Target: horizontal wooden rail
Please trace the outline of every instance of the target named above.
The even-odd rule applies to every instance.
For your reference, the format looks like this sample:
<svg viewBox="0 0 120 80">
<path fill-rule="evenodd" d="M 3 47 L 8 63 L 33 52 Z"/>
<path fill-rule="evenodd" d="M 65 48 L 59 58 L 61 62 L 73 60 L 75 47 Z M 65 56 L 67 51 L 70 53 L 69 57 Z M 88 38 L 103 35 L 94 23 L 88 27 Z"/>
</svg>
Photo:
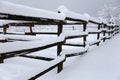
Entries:
<svg viewBox="0 0 120 80">
<path fill-rule="evenodd" d="M 63 44 L 65 42 L 63 41 L 56 43 L 43 46 L 35 48 L 29 49 L 20 50 L 8 52 L 4 53 L 0 53 L 0 57 L 1 56 L 3 60 L 8 58 L 13 57 L 17 55 L 24 54 L 26 54 L 38 51 L 42 50 L 55 46 L 59 44 Z"/>
<path fill-rule="evenodd" d="M 19 56 L 28 58 L 41 60 L 50 61 L 54 60 L 54 58 L 50 58 L 46 57 L 38 56 L 26 55 L 21 55 Z"/>
</svg>

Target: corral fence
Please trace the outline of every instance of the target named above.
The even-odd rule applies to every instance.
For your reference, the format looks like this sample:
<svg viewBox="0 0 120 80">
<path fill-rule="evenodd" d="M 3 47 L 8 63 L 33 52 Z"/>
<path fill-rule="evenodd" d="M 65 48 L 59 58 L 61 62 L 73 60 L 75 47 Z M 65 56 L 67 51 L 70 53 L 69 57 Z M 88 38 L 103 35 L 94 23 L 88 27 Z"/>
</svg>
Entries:
<svg viewBox="0 0 120 80">
<path fill-rule="evenodd" d="M 32 76 L 25 78 L 27 80 L 34 80 L 48 72 L 57 67 L 58 70 L 57 71 L 58 73 L 62 71 L 63 67 L 63 64 L 66 60 L 66 58 L 82 55 L 85 53 L 87 53 L 90 46 L 95 45 L 99 46 L 101 42 L 105 42 L 107 39 L 111 39 L 114 36 L 119 33 L 119 26 L 114 24 L 109 24 L 96 20 L 97 19 L 94 20 L 90 18 L 88 20 L 84 19 L 86 17 L 75 13 L 70 12 L 72 11 L 68 11 L 68 14 L 61 11 L 59 10 L 58 12 L 60 13 L 51 13 L 44 11 L 39 10 L 35 12 L 31 15 L 27 15 L 20 13 L 19 12 L 21 10 L 18 5 L 18 7 L 18 13 L 10 12 L 8 12 L 0 10 L 0 17 L 1 21 L 8 22 L 4 24 L 0 26 L 0 27 L 3 31 L 0 32 L 1 36 L 5 38 L 1 39 L 0 40 L 0 49 L 0 63 L 3 64 L 4 64 L 4 60 L 18 56 L 25 57 L 23 58 L 28 58 L 37 60 L 41 60 L 48 61 L 50 64 L 42 70 Z M 27 55 L 27 54 L 36 52 L 42 50 L 47 49 L 53 47 L 53 46 L 57 46 L 57 57 L 55 58 L 45 57 L 41 56 Z M 20 34 L 16 32 L 12 33 L 13 32 L 7 32 L 8 28 L 12 27 L 11 26 L 17 27 L 18 30 L 20 26 L 21 27 L 27 27 L 29 28 L 29 32 L 27 31 L 26 33 L 25 31 L 21 34 Z M 63 51 L 62 47 L 64 46 L 71 46 L 80 47 L 84 48 L 82 50 L 70 51 Z M 39 38 L 35 36 L 39 34 L 44 34 L 50 36 L 50 35 L 54 35 L 57 36 L 53 38 L 47 37 L 49 38 Z M 41 29 L 37 31 L 35 31 L 32 29 L 36 27 L 34 26 L 37 25 L 37 27 L 42 26 L 47 26 L 47 28 L 42 28 L 47 30 L 40 31 Z M 68 40 L 77 39 L 79 38 L 81 39 L 81 43 L 71 43 L 66 41 Z M 94 35 L 95 36 L 93 41 L 89 41 L 89 37 L 92 35 Z M 36 13 L 41 13 L 39 12 L 45 13 L 43 18 L 43 15 L 36 16 L 35 17 Z M 3 4 L 2 7 L 6 9 L 6 4 L 5 2 L 1 3 Z M 13 6 L 17 6 L 13 4 L 14 5 L 7 5 L 10 7 L 14 9 Z M 16 48 L 9 49 L 9 47 L 13 47 L 11 46 L 16 46 Z M 66 14 L 66 16 L 60 15 L 58 15 L 62 13 Z M 34 11 L 34 10 L 30 8 L 26 8 L 32 11 Z M 51 25 L 54 30 L 52 32 L 51 29 Z M 65 17 L 62 19 L 58 17 Z M 55 16 L 55 18 L 54 18 L 50 16 Z M 17 43 L 16 42 L 16 41 L 21 41 Z M 28 46 L 23 46 L 25 45 L 30 45 Z M 49 17 L 45 17 L 46 16 L 47 16 Z M 15 36 L 18 35 L 20 36 Z"/>
</svg>

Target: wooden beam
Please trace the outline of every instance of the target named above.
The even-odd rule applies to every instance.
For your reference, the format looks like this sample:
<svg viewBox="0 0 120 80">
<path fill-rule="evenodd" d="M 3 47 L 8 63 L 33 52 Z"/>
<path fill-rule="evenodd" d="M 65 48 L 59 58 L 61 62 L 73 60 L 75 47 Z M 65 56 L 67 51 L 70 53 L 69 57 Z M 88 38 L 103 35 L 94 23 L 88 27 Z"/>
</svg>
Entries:
<svg viewBox="0 0 120 80">
<path fill-rule="evenodd" d="M 59 56 L 62 50 L 62 44 L 58 44 L 57 47 L 57 56 Z M 63 25 L 62 24 L 58 24 L 58 36 L 60 36 L 60 34 L 61 34 L 63 29 Z M 62 71 L 63 67 L 63 63 L 62 61 L 59 65 L 58 63 L 57 70 L 58 73 Z"/>
<path fill-rule="evenodd" d="M 70 39 L 83 37 L 87 36 L 89 35 L 78 35 L 74 36 L 70 36 L 66 37 L 66 39 Z"/>
<path fill-rule="evenodd" d="M 61 44 L 65 41 L 62 41 L 57 43 L 51 44 L 47 44 L 49 45 L 42 46 L 35 48 L 22 50 L 11 51 L 11 52 L 0 53 L 0 56 L 4 59 L 6 59 L 12 57 L 17 56 L 21 54 L 27 54 L 33 52 L 39 51 L 42 50 L 55 46 L 59 44 Z"/>
<path fill-rule="evenodd" d="M 100 42 L 99 40 L 98 42 L 96 42 L 92 44 L 90 44 L 90 46 L 98 44 L 96 45 L 98 46 Z"/>
<path fill-rule="evenodd" d="M 3 40 L 0 40 L 0 43 L 4 43 L 7 42 L 7 39 Z"/>
<path fill-rule="evenodd" d="M 78 19 L 67 17 L 66 16 L 66 20 L 73 21 L 77 21 L 83 23 L 87 23 L 87 21 L 86 20 Z"/>
<path fill-rule="evenodd" d="M 14 26 L 22 26 L 26 27 L 30 25 L 34 25 L 32 26 L 37 25 L 56 25 L 60 24 L 67 25 L 83 25 L 83 23 L 81 22 L 70 23 L 64 22 L 55 23 L 57 22 L 52 23 L 54 22 L 50 23 L 49 22 L 45 22 L 41 21 L 43 22 L 40 21 L 38 22 L 24 22 L 20 23 L 22 22 L 18 23 L 13 22 L 15 23 L 9 23 L 9 25 Z"/>
<path fill-rule="evenodd" d="M 98 30 L 100 30 L 101 26 L 101 24 L 98 24 Z"/>
<path fill-rule="evenodd" d="M 6 34 L 7 32 L 7 27 L 8 29 L 9 25 L 4 25 L 3 28 L 3 34 Z"/>
<path fill-rule="evenodd" d="M 41 34 L 49 34 L 54 35 L 58 35 L 58 33 L 54 32 L 33 32 L 32 35 Z M 25 32 L 25 35 L 31 35 L 31 33 L 29 32 Z"/>
<path fill-rule="evenodd" d="M 60 23 L 64 23 L 64 21 L 62 20 L 51 19 L 39 17 L 26 16 L 20 15 L 8 14 L 4 13 L 0 13 L 0 19 L 5 20 L 15 20 L 28 21 L 34 21 L 38 22 L 42 24 L 51 24 Z"/>
<path fill-rule="evenodd" d="M 87 23 L 83 23 L 83 31 L 86 31 L 86 27 Z"/>
<path fill-rule="evenodd" d="M 58 24 L 58 36 L 60 36 L 60 34 L 61 34 L 63 29 L 63 25 L 62 24 Z"/>
<path fill-rule="evenodd" d="M 57 56 L 60 56 L 60 54 L 62 50 L 62 44 L 58 44 L 57 47 Z M 58 63 L 57 70 L 58 73 L 62 71 L 63 67 L 63 63 L 60 63 L 59 65 Z"/>
<path fill-rule="evenodd" d="M 100 33 L 98 33 L 97 35 L 97 39 L 98 41 L 100 37 Z"/>
<path fill-rule="evenodd" d="M 82 44 L 76 44 L 66 43 L 62 45 L 72 46 L 83 47 L 84 47 L 84 43 Z"/>
<path fill-rule="evenodd" d="M 4 63 L 4 61 L 1 55 L 0 56 L 0 63 Z"/>
<path fill-rule="evenodd" d="M 69 58 L 70 57 L 82 55 L 87 52 L 87 50 L 85 51 L 76 53 L 66 54 L 66 58 Z"/>
<path fill-rule="evenodd" d="M 89 21 L 90 23 L 97 24 L 97 25 L 100 24 L 101 24 L 101 23 L 90 20 Z"/>
<path fill-rule="evenodd" d="M 60 62 L 59 63 L 54 65 L 43 71 L 33 77 L 32 77 L 29 79 L 27 80 L 35 80 L 41 76 L 45 74 L 55 68 L 62 63 L 62 65 L 65 60 L 64 60 Z"/>
<path fill-rule="evenodd" d="M 29 26 L 31 36 L 33 33 L 32 27 L 34 26 L 30 25 Z"/>
<path fill-rule="evenodd" d="M 86 45 L 86 35 L 85 37 L 84 35 L 83 40 L 84 48 Z"/>
<path fill-rule="evenodd" d="M 40 60 L 50 61 L 54 60 L 54 58 L 50 58 L 46 57 L 38 56 L 26 55 L 19 55 L 22 57 L 30 58 Z"/>
<path fill-rule="evenodd" d="M 97 34 L 102 32 L 89 32 L 89 34 Z"/>
</svg>

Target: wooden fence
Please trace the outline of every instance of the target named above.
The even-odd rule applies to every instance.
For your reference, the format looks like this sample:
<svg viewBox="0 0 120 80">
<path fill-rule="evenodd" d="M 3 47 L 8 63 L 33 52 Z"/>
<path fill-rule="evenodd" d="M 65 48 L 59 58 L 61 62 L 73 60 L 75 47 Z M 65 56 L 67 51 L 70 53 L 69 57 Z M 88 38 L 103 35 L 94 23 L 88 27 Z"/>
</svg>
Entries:
<svg viewBox="0 0 120 80">
<path fill-rule="evenodd" d="M 73 18 L 69 17 L 66 17 L 65 20 L 59 20 L 44 18 L 35 17 L 27 16 L 17 15 L 2 13 L 0 13 L 0 15 L 6 16 L 8 17 L 0 17 L 0 19 L 11 20 L 20 20 L 29 21 L 31 22 L 13 23 L 9 23 L 5 25 L 1 26 L 1 28 L 3 28 L 3 36 L 6 34 L 8 34 L 7 32 L 7 28 L 9 28 L 11 26 L 17 26 L 15 27 L 21 26 L 25 26 L 29 27 L 30 31 L 29 33 L 27 32 L 25 33 L 26 37 L 28 35 L 33 35 L 30 37 L 34 37 L 37 34 L 46 34 L 57 35 L 57 36 L 54 41 L 49 42 L 50 41 L 45 39 L 44 38 L 43 42 L 46 44 L 40 45 L 41 42 L 42 44 L 42 40 L 40 40 L 38 39 L 39 44 L 36 44 L 37 45 L 33 46 L 34 44 L 35 41 L 29 41 L 22 43 L 24 42 L 19 43 L 18 45 L 13 41 L 11 44 L 11 45 L 16 44 L 16 49 L 3 51 L 0 51 L 0 63 L 3 63 L 4 65 L 4 60 L 8 58 L 19 56 L 29 58 L 40 60 L 51 61 L 49 62 L 53 61 L 54 63 L 48 67 L 43 71 L 41 71 L 35 75 L 27 78 L 30 80 L 34 80 L 41 76 L 50 71 L 56 67 L 58 68 L 57 73 L 61 72 L 63 68 L 63 64 L 66 60 L 66 58 L 82 55 L 88 51 L 89 46 L 95 45 L 99 46 L 101 41 L 105 42 L 107 39 L 111 39 L 114 36 L 119 33 L 119 26 L 117 25 L 110 25 L 103 23 L 90 20 L 88 21 L 82 20 L 78 18 L 78 19 Z M 53 46 L 57 46 L 57 56 L 58 56 L 55 60 L 55 58 L 44 57 L 40 56 L 32 56 L 26 55 L 30 53 L 31 53 L 45 49 L 53 47 Z M 34 27 L 34 25 L 56 25 L 57 27 L 57 31 L 56 33 L 52 32 L 33 32 L 32 27 Z M 69 54 L 62 52 L 62 47 L 63 45 L 72 46 L 83 47 L 84 49 L 85 50 L 75 52 L 73 53 L 69 53 Z M 64 27 L 64 25 L 81 25 L 78 27 L 82 27 L 83 31 L 79 31 L 75 32 L 74 29 L 72 35 L 69 31 L 67 32 L 63 31 Z M 80 38 L 84 39 L 82 44 L 66 43 L 66 41 L 70 39 L 79 38 Z M 87 37 L 92 34 L 97 35 L 96 38 L 96 40 L 88 44 Z M 9 47 L 9 45 L 6 45 L 8 40 L 10 39 L 15 40 L 15 39 L 9 38 L 8 39 L 2 40 L 0 40 L 0 42 L 4 42 L 4 44 L 0 45 L 2 48 Z M 91 28 L 88 25 L 88 23 L 94 24 L 97 30 L 90 31 L 88 30 L 87 32 L 87 28 Z M 28 46 L 32 46 L 32 47 L 19 48 L 22 46 L 28 44 L 32 44 Z M 20 41 L 22 39 L 16 39 Z M 46 40 L 48 43 L 45 43 Z M 58 58 L 61 58 L 57 60 L 56 59 Z M 50 40 L 52 40 L 51 38 Z M 69 22 L 70 21 L 72 22 Z"/>
</svg>

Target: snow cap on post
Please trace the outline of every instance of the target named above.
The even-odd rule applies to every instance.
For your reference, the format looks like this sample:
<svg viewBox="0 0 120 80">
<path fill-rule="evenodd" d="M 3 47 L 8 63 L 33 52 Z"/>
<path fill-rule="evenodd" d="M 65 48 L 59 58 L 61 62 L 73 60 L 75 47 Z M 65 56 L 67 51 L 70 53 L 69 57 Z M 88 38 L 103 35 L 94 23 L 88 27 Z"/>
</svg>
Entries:
<svg viewBox="0 0 120 80">
<path fill-rule="evenodd" d="M 85 16 L 85 17 L 88 21 L 90 19 L 90 15 L 88 13 L 84 13 L 83 16 Z"/>
<path fill-rule="evenodd" d="M 88 21 L 88 18 L 85 18 L 87 17 L 78 13 L 73 12 L 69 10 L 64 6 L 59 6 L 58 9 L 58 13 L 64 13 L 66 17 L 70 18 L 77 19 L 85 21 Z"/>
<path fill-rule="evenodd" d="M 66 7 L 62 5 L 58 7 L 58 12 L 60 13 L 64 13 L 68 11 L 67 7 Z"/>
</svg>

